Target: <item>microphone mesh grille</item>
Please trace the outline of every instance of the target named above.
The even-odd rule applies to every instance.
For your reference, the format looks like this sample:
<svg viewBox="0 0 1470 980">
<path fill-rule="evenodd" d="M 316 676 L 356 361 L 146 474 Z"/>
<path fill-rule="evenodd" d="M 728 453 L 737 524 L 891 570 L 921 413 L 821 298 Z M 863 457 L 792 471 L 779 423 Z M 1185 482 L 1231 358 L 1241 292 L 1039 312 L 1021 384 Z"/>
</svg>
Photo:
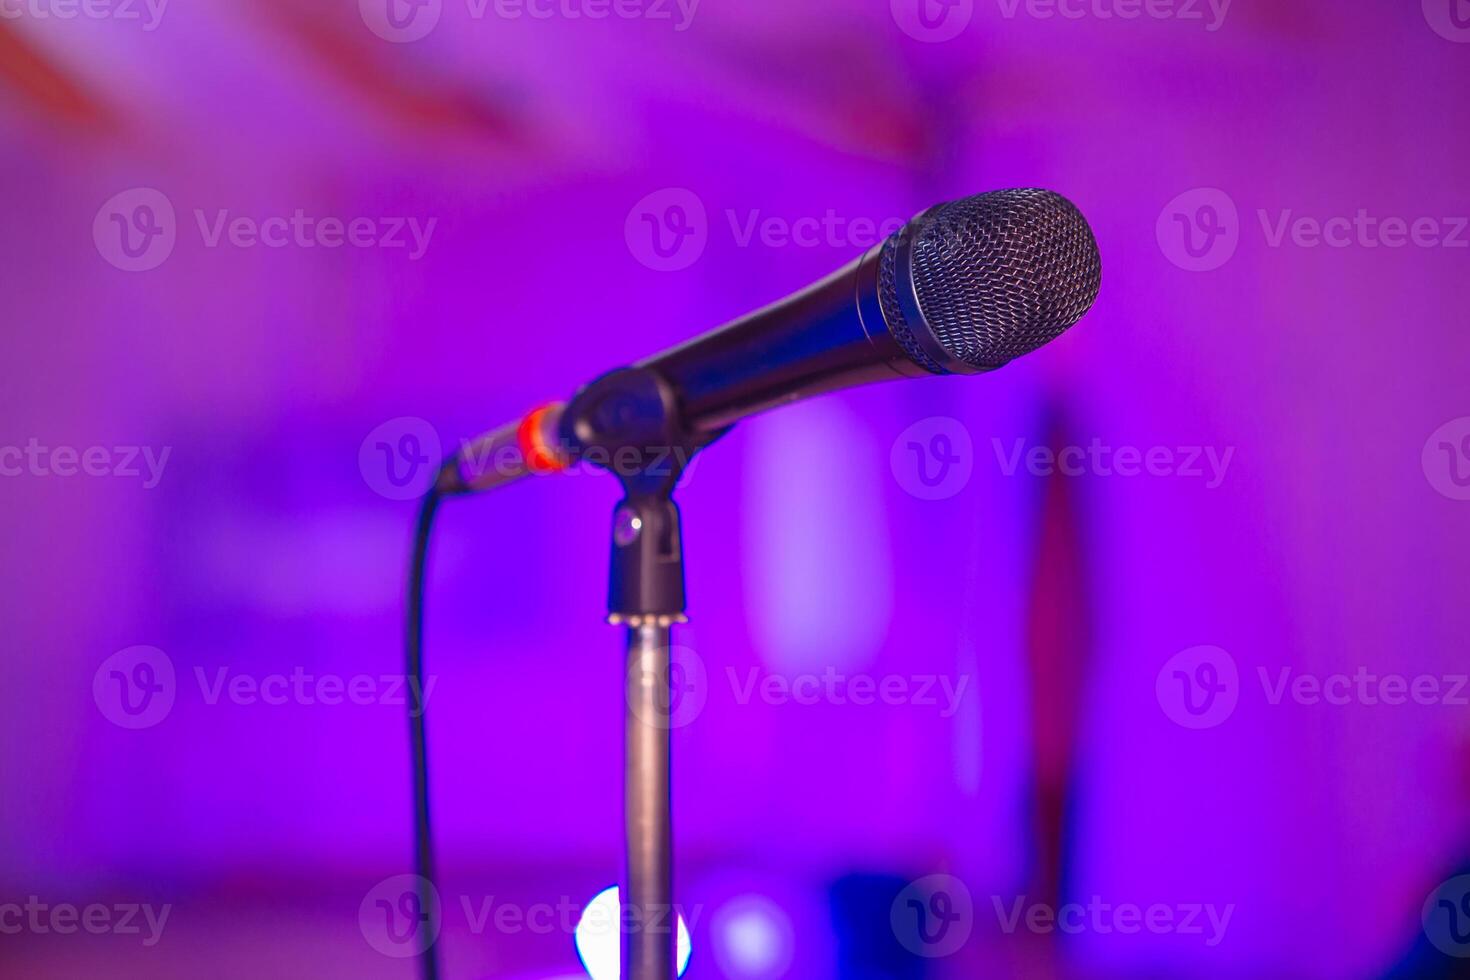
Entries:
<svg viewBox="0 0 1470 980">
<path fill-rule="evenodd" d="M 932 371 L 943 371 L 919 346 L 911 332 L 925 325 L 905 323 L 895 296 L 900 284 L 895 262 L 901 235 L 911 238 L 913 288 L 924 320 L 946 354 L 978 369 L 995 368 L 1052 341 L 1089 310 L 1099 291 L 1101 268 L 1097 245 L 1087 221 L 1069 200 L 1053 192 L 1036 188 L 990 192 L 934 207 L 888 240 L 880 260 L 879 297 L 894 338 L 917 363 Z"/>
</svg>

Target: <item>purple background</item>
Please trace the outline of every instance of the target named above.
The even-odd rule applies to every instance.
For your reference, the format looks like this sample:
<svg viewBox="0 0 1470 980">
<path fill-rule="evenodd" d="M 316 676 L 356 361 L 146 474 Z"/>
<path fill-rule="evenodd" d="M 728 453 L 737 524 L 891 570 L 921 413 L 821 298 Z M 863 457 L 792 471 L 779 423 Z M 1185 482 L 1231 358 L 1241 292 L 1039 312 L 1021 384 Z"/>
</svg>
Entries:
<svg viewBox="0 0 1470 980">
<path fill-rule="evenodd" d="M 707 705 L 676 737 L 681 902 L 702 908 L 691 977 L 721 977 L 719 911 L 744 895 L 765 896 L 792 925 L 791 976 L 1383 975 L 1425 940 L 1419 908 L 1470 853 L 1470 712 L 1462 705 L 1271 702 L 1262 674 L 1464 675 L 1470 626 L 1470 503 L 1431 434 L 1470 413 L 1467 248 L 1349 240 L 1344 248 L 1271 237 L 1282 216 L 1430 219 L 1447 235 L 1470 210 L 1470 30 L 1455 33 L 1448 0 L 1387 4 L 1236 0 L 1222 21 L 1143 17 L 1036 15 L 1051 8 L 984 0 L 952 9 L 953 40 L 924 40 L 908 0 L 703 1 L 691 20 L 501 17 L 449 0 L 426 38 L 397 44 L 370 31 L 375 4 L 173 0 L 159 21 L 24 14 L 0 21 L 4 323 L 0 445 L 168 449 L 161 480 L 19 471 L 0 480 L 6 656 L 0 719 L 0 902 L 170 904 L 173 912 L 156 946 L 127 935 L 0 934 L 4 976 L 411 976 L 410 963 L 377 954 L 359 929 L 358 905 L 376 881 L 408 870 L 407 758 L 401 707 L 210 702 L 196 676 L 399 672 L 400 593 L 413 504 L 384 497 L 363 440 L 393 419 L 423 418 L 447 447 L 589 378 L 780 296 L 845 262 L 870 241 L 842 233 L 806 245 L 740 237 L 751 219 L 901 219 L 934 202 L 992 188 L 1044 185 L 1072 197 L 1096 228 L 1105 270 L 1097 308 L 1062 340 L 990 377 L 859 389 L 748 421 L 699 460 L 682 491 L 692 620 L 677 636 L 708 667 Z M 456 900 L 581 904 L 618 876 L 621 647 L 602 617 L 611 480 L 540 480 L 444 509 L 430 596 L 431 745 L 450 975 L 545 980 L 578 972 L 569 935 L 471 929 Z M 973 896 L 973 937 L 959 953 L 886 975 L 838 966 L 854 935 L 882 934 L 902 883 L 940 872 L 962 879 Z M 1234 905 L 1222 942 L 1175 932 L 1005 932 L 994 908 L 1029 901 Z M 210 246 L 196 218 L 291 216 L 435 220 L 427 248 Z M 729 676 L 765 672 L 965 679 L 958 706 L 743 703 Z M 1091 443 L 1232 452 L 1224 478 L 1006 473 L 1011 449 Z M 91 687 L 103 660 L 140 643 L 164 650 L 178 673 L 174 707 L 156 726 L 113 725 Z M 151 187 L 173 204 L 176 247 L 155 269 L 120 270 L 91 233 L 114 194 Z M 1200 644 L 1222 648 L 1238 669 L 1238 706 L 1214 727 L 1176 725 L 1167 662 Z M 687 188 L 703 206 L 706 247 L 685 269 L 650 269 L 636 206 L 665 188 Z M 969 480 L 947 500 L 920 500 L 902 432 L 940 416 L 970 435 Z M 1195 189 L 1212 187 L 1238 249 L 1216 269 L 1191 271 L 1174 213 L 1203 222 Z M 855 920 L 838 915 L 833 883 L 854 874 L 894 884 Z"/>
</svg>

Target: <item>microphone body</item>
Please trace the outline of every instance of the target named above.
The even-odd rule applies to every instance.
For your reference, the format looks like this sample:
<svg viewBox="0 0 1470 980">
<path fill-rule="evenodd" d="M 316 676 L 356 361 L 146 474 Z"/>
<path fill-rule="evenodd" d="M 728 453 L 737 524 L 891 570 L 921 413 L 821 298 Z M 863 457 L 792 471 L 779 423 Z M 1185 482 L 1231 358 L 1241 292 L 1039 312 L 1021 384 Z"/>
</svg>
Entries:
<svg viewBox="0 0 1470 980">
<path fill-rule="evenodd" d="M 680 411 L 686 427 L 698 433 L 716 432 L 747 416 L 807 397 L 865 383 L 924 375 L 893 338 L 882 316 L 878 295 L 880 245 L 811 286 L 690 341 L 643 360 L 635 366 L 654 370 L 667 379 L 678 393 Z"/>
<path fill-rule="evenodd" d="M 657 379 L 666 410 L 694 446 L 703 445 L 744 417 L 811 396 L 873 381 L 989 371 L 1058 337 L 1090 308 L 1099 290 L 1101 266 L 1096 242 L 1086 220 L 1068 200 L 1048 190 L 1022 189 L 977 195 L 925 210 L 887 240 L 813 285 L 703 335 L 624 368 Z M 582 449 L 596 447 L 598 424 L 563 418 L 564 405 L 556 402 L 474 440 L 442 468 L 436 489 L 444 493 L 466 493 L 490 488 L 530 474 L 555 472 L 576 461 Z M 580 391 L 578 397 L 598 391 L 603 377 Z M 615 404 L 599 406 L 606 419 L 618 413 Z"/>
<path fill-rule="evenodd" d="M 763 308 L 639 362 L 633 367 L 657 372 L 678 394 L 678 412 L 686 429 L 696 437 L 711 438 L 742 418 L 811 396 L 862 384 L 928 374 L 906 355 L 888 330 L 879 307 L 877 274 L 880 245 L 821 280 Z M 565 403 L 554 403 L 476 438 L 464 447 L 441 481 L 441 490 L 454 493 L 477 492 L 539 472 L 556 472 L 573 454 L 556 428 Z"/>
</svg>

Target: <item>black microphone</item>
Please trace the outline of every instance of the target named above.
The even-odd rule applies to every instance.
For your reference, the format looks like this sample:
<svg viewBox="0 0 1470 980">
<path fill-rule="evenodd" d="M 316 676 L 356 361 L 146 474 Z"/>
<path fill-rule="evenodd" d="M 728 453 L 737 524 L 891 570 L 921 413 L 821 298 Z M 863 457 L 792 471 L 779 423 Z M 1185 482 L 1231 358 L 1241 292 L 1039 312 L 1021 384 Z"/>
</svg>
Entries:
<svg viewBox="0 0 1470 980">
<path fill-rule="evenodd" d="M 1061 195 L 1042 189 L 1012 189 L 982 194 L 928 208 L 883 242 L 843 268 L 795 294 L 628 368 L 656 378 L 671 400 L 670 413 L 698 445 L 711 440 L 741 418 L 810 396 L 873 381 L 990 371 L 1055 339 L 1088 311 L 1098 294 L 1102 266 L 1092 229 L 1076 207 Z M 554 402 L 468 443 L 444 466 L 436 489 L 449 495 L 488 489 L 532 473 L 554 472 L 571 464 L 593 439 L 563 421 L 563 404 Z"/>
</svg>

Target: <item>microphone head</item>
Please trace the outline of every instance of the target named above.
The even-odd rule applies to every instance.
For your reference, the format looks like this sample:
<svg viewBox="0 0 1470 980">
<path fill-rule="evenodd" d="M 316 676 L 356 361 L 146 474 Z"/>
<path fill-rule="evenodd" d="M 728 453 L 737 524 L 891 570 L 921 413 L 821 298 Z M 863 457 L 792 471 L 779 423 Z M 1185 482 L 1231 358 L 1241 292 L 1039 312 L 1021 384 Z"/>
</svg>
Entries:
<svg viewBox="0 0 1470 980">
<path fill-rule="evenodd" d="M 1101 266 L 1097 244 L 1088 222 L 1068 199 L 1043 189 L 1012 189 L 981 194 L 933 207 L 922 213 L 883 243 L 877 287 L 883 315 L 895 340 L 915 363 L 935 373 L 969 373 L 994 369 L 1053 340 L 1085 314 L 1099 293 Z"/>
</svg>

